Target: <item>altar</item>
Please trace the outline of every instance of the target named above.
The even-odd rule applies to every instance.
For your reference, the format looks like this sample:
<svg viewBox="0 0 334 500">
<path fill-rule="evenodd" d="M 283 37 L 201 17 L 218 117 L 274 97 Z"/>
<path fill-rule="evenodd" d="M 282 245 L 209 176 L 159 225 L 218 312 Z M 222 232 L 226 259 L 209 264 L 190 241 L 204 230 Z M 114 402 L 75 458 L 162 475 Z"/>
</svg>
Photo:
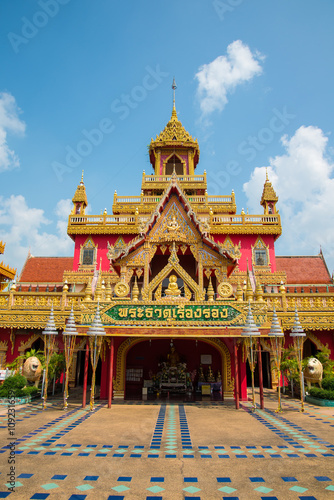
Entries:
<svg viewBox="0 0 334 500">
<path fill-rule="evenodd" d="M 186 363 L 178 363 L 177 366 L 170 366 L 166 363 L 162 363 L 162 369 L 159 375 L 159 392 L 186 392 L 188 388 L 188 390 L 192 390 L 192 384 L 189 375 L 186 371 Z"/>
</svg>

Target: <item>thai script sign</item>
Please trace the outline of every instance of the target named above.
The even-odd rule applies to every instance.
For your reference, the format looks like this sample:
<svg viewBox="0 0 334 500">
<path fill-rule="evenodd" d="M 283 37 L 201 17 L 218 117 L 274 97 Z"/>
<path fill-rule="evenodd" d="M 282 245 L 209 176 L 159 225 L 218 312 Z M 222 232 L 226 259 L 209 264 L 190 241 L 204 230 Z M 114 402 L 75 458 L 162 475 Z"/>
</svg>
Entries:
<svg viewBox="0 0 334 500">
<path fill-rule="evenodd" d="M 229 305 L 165 305 L 136 305 L 120 304 L 112 307 L 104 313 L 116 321 L 138 321 L 142 322 L 149 321 L 149 322 L 156 321 L 160 322 L 167 321 L 192 321 L 225 323 L 229 323 L 239 315 L 240 311 Z"/>
</svg>

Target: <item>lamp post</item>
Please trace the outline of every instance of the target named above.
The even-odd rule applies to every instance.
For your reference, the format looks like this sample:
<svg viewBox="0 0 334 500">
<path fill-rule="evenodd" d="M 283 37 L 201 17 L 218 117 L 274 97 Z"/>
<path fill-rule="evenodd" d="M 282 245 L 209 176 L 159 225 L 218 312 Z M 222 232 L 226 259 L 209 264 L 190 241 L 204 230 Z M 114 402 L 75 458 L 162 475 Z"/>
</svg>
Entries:
<svg viewBox="0 0 334 500">
<path fill-rule="evenodd" d="M 278 380 L 278 407 L 276 412 L 282 412 L 281 399 L 281 388 L 280 384 L 281 376 L 281 364 L 282 350 L 284 339 L 284 334 L 280 324 L 276 312 L 274 305 L 273 312 L 273 316 L 270 331 L 268 335 L 270 338 L 271 345 L 271 349 L 274 355 L 277 372 Z"/>
<path fill-rule="evenodd" d="M 96 309 L 96 313 L 92 324 L 88 331 L 91 358 L 92 370 L 91 394 L 90 399 L 90 411 L 94 411 L 95 386 L 95 382 L 96 370 L 99 357 L 101 350 L 103 339 L 106 334 L 105 330 L 104 330 L 99 311 L 99 302 Z"/>
<path fill-rule="evenodd" d="M 44 392 L 43 397 L 43 402 L 42 409 L 45 410 L 46 408 L 47 395 L 48 383 L 48 374 L 49 364 L 53 351 L 55 343 L 56 336 L 58 335 L 58 331 L 55 325 L 53 309 L 53 305 L 52 304 L 50 315 L 46 326 L 42 333 L 44 338 L 44 345 L 45 367 Z"/>
<path fill-rule="evenodd" d="M 303 329 L 298 316 L 297 305 L 295 311 L 294 323 L 290 335 L 294 341 L 294 345 L 298 366 L 300 382 L 301 400 L 301 407 L 300 411 L 304 413 L 304 384 L 302 368 L 303 350 L 303 342 L 306 335 Z"/>
<path fill-rule="evenodd" d="M 67 409 L 68 405 L 67 398 L 68 400 L 69 373 L 72 363 L 75 344 L 76 342 L 76 336 L 78 333 L 75 324 L 73 309 L 73 304 L 71 310 L 64 332 L 63 330 L 64 349 L 66 368 L 65 382 L 64 395 L 64 403 L 63 410 Z"/>
<path fill-rule="evenodd" d="M 242 337 L 248 337 L 247 340 L 245 338 L 245 344 L 247 351 L 247 356 L 251 372 L 252 390 L 252 411 L 255 411 L 256 407 L 255 400 L 254 373 L 256 362 L 256 350 L 254 353 L 253 344 L 253 336 L 260 336 L 260 333 L 256 325 L 252 314 L 250 302 L 248 304 L 248 311 L 244 328 L 241 333 Z"/>
</svg>

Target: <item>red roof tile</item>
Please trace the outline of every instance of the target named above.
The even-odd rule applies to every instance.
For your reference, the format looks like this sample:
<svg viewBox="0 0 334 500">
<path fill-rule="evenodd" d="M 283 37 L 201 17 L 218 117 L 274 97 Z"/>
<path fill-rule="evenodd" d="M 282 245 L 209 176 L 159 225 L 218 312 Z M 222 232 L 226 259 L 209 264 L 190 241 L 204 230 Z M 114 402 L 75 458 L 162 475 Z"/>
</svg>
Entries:
<svg viewBox="0 0 334 500">
<path fill-rule="evenodd" d="M 30 256 L 27 260 L 20 275 L 19 282 L 28 283 L 53 283 L 62 282 L 64 271 L 71 271 L 73 268 L 73 257 L 34 257 Z"/>
<path fill-rule="evenodd" d="M 276 265 L 277 271 L 285 271 L 287 276 L 287 284 L 333 284 L 325 262 L 319 254 L 318 256 L 281 256 L 283 257 L 276 256 Z"/>
</svg>

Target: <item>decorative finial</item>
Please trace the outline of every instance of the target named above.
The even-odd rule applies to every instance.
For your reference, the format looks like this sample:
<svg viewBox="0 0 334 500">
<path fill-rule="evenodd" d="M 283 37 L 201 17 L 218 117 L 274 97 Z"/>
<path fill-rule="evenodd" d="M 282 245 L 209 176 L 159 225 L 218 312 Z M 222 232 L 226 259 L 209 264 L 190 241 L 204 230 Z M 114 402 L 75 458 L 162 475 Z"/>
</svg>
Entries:
<svg viewBox="0 0 334 500">
<path fill-rule="evenodd" d="M 82 170 L 81 183 L 82 184 L 83 184 L 83 180 L 84 170 Z"/>
<path fill-rule="evenodd" d="M 266 181 L 269 181 L 268 174 L 268 170 L 266 166 Z"/>
<path fill-rule="evenodd" d="M 175 99 L 175 91 L 177 88 L 175 81 L 175 77 L 173 77 L 172 90 L 173 88 L 173 107 L 172 116 L 176 116 Z"/>
</svg>

